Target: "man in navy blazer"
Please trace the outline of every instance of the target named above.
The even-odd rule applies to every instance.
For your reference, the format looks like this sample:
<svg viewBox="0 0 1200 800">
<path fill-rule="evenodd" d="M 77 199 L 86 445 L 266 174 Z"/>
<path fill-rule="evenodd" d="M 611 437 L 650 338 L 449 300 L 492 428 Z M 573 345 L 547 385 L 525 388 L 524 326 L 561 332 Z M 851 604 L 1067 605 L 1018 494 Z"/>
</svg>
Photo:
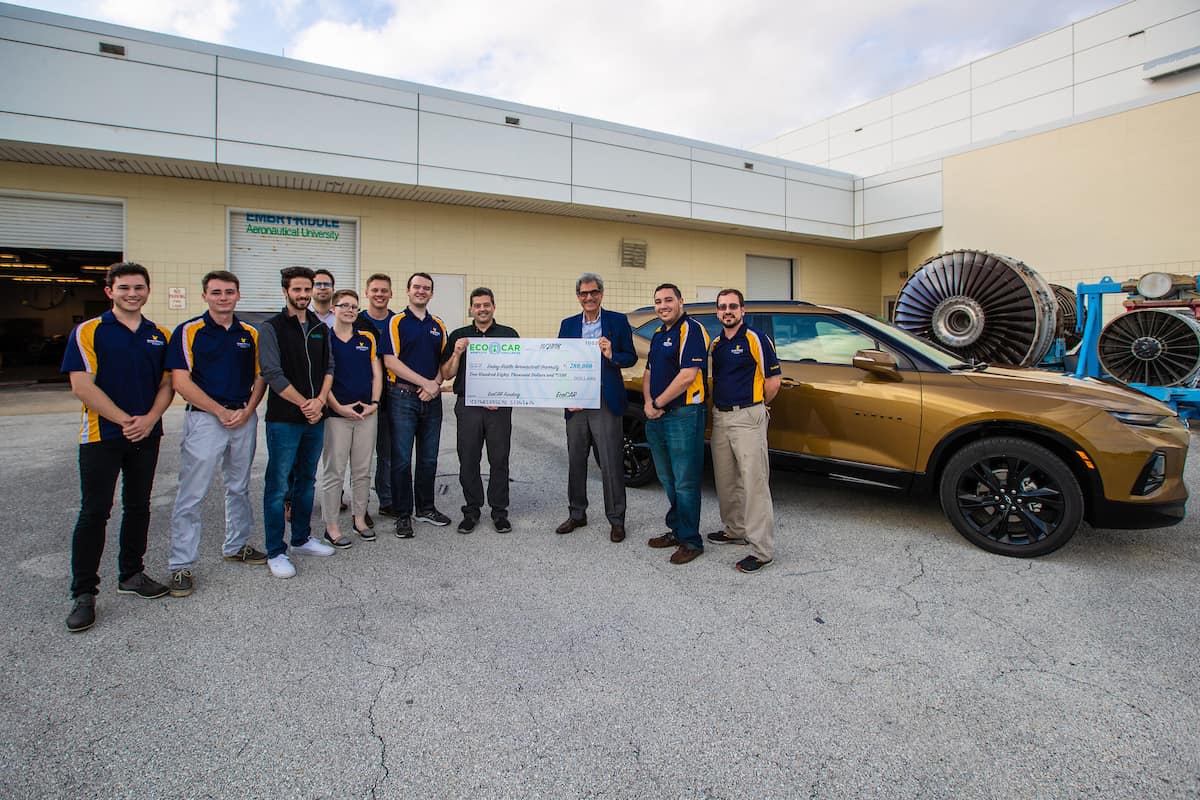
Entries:
<svg viewBox="0 0 1200 800">
<path fill-rule="evenodd" d="M 569 463 L 568 482 L 569 518 L 555 529 L 557 534 L 566 534 L 587 524 L 586 512 L 588 504 L 586 488 L 589 455 L 594 443 L 601 469 L 606 517 L 611 525 L 610 540 L 616 542 L 624 541 L 626 500 L 624 481 L 622 420 L 627 401 L 621 370 L 637 362 L 630 325 L 625 315 L 601 308 L 604 286 L 601 276 L 589 272 L 580 276 L 576 283 L 576 294 L 583 312 L 561 320 L 558 338 L 580 338 L 597 340 L 602 356 L 601 409 L 568 408 L 565 413 Z"/>
</svg>

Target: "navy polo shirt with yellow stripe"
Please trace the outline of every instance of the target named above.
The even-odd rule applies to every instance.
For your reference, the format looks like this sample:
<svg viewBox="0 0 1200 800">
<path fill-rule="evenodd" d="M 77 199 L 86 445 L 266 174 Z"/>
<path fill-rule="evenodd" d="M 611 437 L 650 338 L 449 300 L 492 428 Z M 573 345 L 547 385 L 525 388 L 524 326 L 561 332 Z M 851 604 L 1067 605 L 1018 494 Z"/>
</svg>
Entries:
<svg viewBox="0 0 1200 800">
<path fill-rule="evenodd" d="M 433 379 L 437 377 L 448 336 L 443 320 L 428 312 L 423 319 L 418 318 L 407 308 L 393 315 L 388 324 L 388 334 L 380 344 L 380 355 L 394 355 L 408 367 L 424 378 Z M 395 383 L 399 379 L 388 369 L 388 381 Z"/>
<path fill-rule="evenodd" d="M 657 398 L 674 380 L 682 369 L 695 367 L 699 369 L 693 381 L 682 394 L 659 408 L 668 411 L 686 405 L 704 405 L 705 394 L 709 339 L 705 328 L 684 313 L 671 327 L 660 326 L 653 335 L 647 360 L 650 371 L 650 385 L 651 399 Z"/>
<path fill-rule="evenodd" d="M 83 322 L 71 332 L 62 363 L 61 372 L 85 372 L 93 375 L 95 383 L 121 410 L 132 416 L 143 416 L 151 410 L 166 368 L 169 334 L 166 329 L 143 317 L 138 329 L 130 330 L 109 310 L 100 316 Z M 80 443 L 84 444 L 124 438 L 121 427 L 83 405 L 81 412 Z M 163 428 L 160 420 L 149 435 L 161 437 Z"/>
<path fill-rule="evenodd" d="M 772 340 L 743 323 L 732 337 L 718 336 L 711 344 L 713 388 L 713 402 L 716 407 L 747 406 L 763 402 L 765 398 L 765 378 L 781 374 L 781 369 Z"/>
<path fill-rule="evenodd" d="M 189 370 L 193 382 L 214 401 L 227 408 L 242 408 L 248 403 L 255 379 L 259 373 L 258 356 L 258 330 L 234 317 L 228 330 L 213 320 L 209 313 L 182 322 L 173 333 L 167 360 L 167 369 Z"/>
<path fill-rule="evenodd" d="M 344 341 L 331 329 L 329 340 L 334 357 L 334 376 L 331 391 L 335 399 L 342 405 L 352 405 L 356 403 L 369 403 L 373 398 L 373 365 L 379 356 L 375 333 L 355 328 L 348 340 Z"/>
</svg>

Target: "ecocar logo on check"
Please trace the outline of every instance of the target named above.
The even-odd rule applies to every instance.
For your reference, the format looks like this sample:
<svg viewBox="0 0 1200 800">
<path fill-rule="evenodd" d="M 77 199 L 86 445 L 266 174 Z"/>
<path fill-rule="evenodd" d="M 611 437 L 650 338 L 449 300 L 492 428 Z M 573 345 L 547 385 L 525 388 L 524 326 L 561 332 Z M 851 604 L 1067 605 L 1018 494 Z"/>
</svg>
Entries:
<svg viewBox="0 0 1200 800">
<path fill-rule="evenodd" d="M 521 345 L 518 343 L 504 343 L 496 342 L 494 343 L 471 343 L 468 348 L 468 352 L 477 353 L 521 353 Z"/>
</svg>

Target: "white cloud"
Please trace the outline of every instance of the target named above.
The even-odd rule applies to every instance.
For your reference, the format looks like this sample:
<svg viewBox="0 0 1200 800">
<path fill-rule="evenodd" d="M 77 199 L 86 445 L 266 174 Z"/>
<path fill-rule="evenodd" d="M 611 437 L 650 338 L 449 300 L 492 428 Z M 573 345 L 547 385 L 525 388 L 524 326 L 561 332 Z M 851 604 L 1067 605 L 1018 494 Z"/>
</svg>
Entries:
<svg viewBox="0 0 1200 800">
<path fill-rule="evenodd" d="M 30 0 L 29 4 L 46 10 L 115 23 L 132 27 L 212 42 L 227 43 L 227 38 L 234 25 L 239 9 L 239 0 Z"/>
<path fill-rule="evenodd" d="M 736 4 L 723 0 L 611 0 L 602 4 L 543 0 L 392 0 L 391 16 L 379 26 L 323 20 L 301 29 L 287 53 L 297 58 L 734 145 L 749 146 L 807 122 L 938 73 L 1108 6 L 1113 0 L 989 0 L 965 5 L 957 0 L 875 0 L 847 3 L 758 0 Z"/>
</svg>

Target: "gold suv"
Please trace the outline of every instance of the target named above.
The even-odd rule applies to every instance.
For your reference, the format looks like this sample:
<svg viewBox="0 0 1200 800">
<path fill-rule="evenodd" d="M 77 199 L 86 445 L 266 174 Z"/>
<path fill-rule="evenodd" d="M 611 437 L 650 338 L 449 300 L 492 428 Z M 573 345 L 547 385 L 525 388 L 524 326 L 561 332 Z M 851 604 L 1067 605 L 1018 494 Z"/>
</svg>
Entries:
<svg viewBox="0 0 1200 800">
<path fill-rule="evenodd" d="M 1170 408 L 1127 388 L 1092 379 L 1080 380 L 1050 371 L 967 363 L 928 342 L 856 311 L 797 302 L 747 302 L 745 319 L 752 327 L 773 337 L 782 366 L 782 388 L 770 407 L 769 446 L 776 459 L 840 479 L 921 493 L 937 492 L 946 516 L 960 533 L 980 548 L 1009 556 L 1032 557 L 1052 552 L 1069 541 L 1083 518 L 1099 528 L 1142 528 L 1170 526 L 1184 518 L 1187 493 L 1183 480 L 1189 432 Z M 631 401 L 626 420 L 625 470 L 627 486 L 643 485 L 654 477 L 653 463 L 644 436 L 640 379 L 649 342 L 659 323 L 651 307 L 629 313 L 641 362 L 624 372 Z M 685 311 L 715 337 L 722 331 L 713 304 L 688 304 Z"/>
</svg>

